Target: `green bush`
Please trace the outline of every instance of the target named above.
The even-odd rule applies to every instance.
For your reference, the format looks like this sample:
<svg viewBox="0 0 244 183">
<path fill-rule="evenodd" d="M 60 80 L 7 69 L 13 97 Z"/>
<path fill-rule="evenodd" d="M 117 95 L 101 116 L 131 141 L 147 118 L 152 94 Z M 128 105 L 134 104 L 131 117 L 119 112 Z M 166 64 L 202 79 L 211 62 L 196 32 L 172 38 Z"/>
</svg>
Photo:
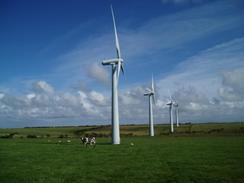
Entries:
<svg viewBox="0 0 244 183">
<path fill-rule="evenodd" d="M 13 133 L 11 133 L 6 135 L 0 136 L 0 138 L 13 138 L 14 136 L 15 135 L 19 133 L 15 132 Z"/>
<path fill-rule="evenodd" d="M 57 137 L 60 138 L 64 138 L 64 136 L 65 135 L 61 134 Z"/>
<path fill-rule="evenodd" d="M 25 137 L 30 138 L 37 138 L 37 136 L 33 134 L 29 134 Z"/>
</svg>

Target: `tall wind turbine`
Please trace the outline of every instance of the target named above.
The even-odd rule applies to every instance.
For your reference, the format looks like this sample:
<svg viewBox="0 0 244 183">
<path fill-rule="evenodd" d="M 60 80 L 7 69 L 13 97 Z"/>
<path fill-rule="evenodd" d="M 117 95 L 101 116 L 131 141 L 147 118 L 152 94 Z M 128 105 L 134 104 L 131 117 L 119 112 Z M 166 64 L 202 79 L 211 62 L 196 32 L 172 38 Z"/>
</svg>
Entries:
<svg viewBox="0 0 244 183">
<path fill-rule="evenodd" d="M 119 117 L 118 98 L 118 84 L 120 72 L 121 70 L 124 74 L 123 62 L 123 58 L 122 60 L 121 55 L 120 49 L 118 36 L 116 26 L 114 14 L 113 9 L 111 4 L 111 11 L 112 15 L 113 23 L 115 38 L 115 44 L 117 57 L 112 59 L 102 61 L 102 65 L 111 65 L 112 69 L 112 120 L 112 144 L 120 144 L 120 136 L 119 121 Z"/>
<path fill-rule="evenodd" d="M 175 110 L 176 122 L 176 126 L 179 127 L 179 109 L 178 111 L 179 104 L 175 102 L 174 103 Z"/>
<path fill-rule="evenodd" d="M 146 94 L 145 92 L 144 96 L 148 96 L 149 98 L 149 134 L 150 136 L 154 136 L 154 131 L 153 116 L 152 102 L 152 98 L 155 105 L 155 96 L 154 83 L 153 76 L 152 78 L 151 89 L 147 88 L 146 90 Z"/>
<path fill-rule="evenodd" d="M 170 123 L 171 127 L 170 130 L 172 134 L 174 132 L 173 119 L 173 105 L 174 103 L 172 99 L 171 94 L 170 95 L 170 101 L 165 105 L 169 105 L 169 109 Z"/>
</svg>

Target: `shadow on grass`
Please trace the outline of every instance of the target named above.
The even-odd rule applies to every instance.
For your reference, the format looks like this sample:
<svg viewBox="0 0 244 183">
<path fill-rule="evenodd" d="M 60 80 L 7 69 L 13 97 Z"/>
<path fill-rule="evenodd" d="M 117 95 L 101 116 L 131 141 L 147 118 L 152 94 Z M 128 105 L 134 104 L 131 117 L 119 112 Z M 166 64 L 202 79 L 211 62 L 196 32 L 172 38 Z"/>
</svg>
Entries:
<svg viewBox="0 0 244 183">
<path fill-rule="evenodd" d="M 99 142 L 95 144 L 99 146 L 102 145 L 111 145 L 111 142 Z"/>
</svg>

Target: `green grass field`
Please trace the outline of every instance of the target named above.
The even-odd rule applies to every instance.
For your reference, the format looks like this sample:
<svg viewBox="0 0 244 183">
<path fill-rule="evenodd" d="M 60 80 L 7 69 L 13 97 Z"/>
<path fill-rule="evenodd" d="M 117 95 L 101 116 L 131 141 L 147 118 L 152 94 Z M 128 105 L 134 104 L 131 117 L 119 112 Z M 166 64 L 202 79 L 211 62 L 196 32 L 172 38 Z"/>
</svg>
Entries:
<svg viewBox="0 0 244 183">
<path fill-rule="evenodd" d="M 57 128 L 35 128 L 13 129 L 0 129 L 0 135 L 5 135 L 9 133 L 18 133 L 12 138 L 0 138 L 0 183 L 23 182 L 53 182 L 57 183 L 64 182 L 77 182 L 92 183 L 99 182 L 103 183 L 130 182 L 195 182 L 244 182 L 244 136 L 242 131 L 243 123 L 235 124 L 213 124 L 182 126 L 178 129 L 175 135 L 167 135 L 167 126 L 157 126 L 156 132 L 161 135 L 154 137 L 146 137 L 147 129 L 144 125 L 126 126 L 122 126 L 122 131 L 125 135 L 122 139 L 122 145 L 110 145 L 110 138 L 97 138 L 98 145 L 94 148 L 85 148 L 81 145 L 77 136 L 81 134 L 92 133 L 103 134 L 109 133 L 109 127 L 79 127 Z M 39 138 L 25 138 L 29 134 L 36 134 Z M 67 134 L 66 138 L 57 138 L 61 134 Z M 63 143 L 56 143 L 61 139 Z M 71 140 L 70 144 L 66 141 Z"/>
</svg>

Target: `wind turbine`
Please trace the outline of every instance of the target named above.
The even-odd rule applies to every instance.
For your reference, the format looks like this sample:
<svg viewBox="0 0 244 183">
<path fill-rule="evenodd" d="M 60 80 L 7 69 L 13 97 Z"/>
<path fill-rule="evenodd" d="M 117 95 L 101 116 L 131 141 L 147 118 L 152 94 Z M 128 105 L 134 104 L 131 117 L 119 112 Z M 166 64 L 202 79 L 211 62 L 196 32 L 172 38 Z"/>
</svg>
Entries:
<svg viewBox="0 0 244 183">
<path fill-rule="evenodd" d="M 175 102 L 174 103 L 175 110 L 176 122 L 176 126 L 179 127 L 179 109 L 178 111 L 179 104 Z"/>
<path fill-rule="evenodd" d="M 152 98 L 155 105 L 155 96 L 154 81 L 152 76 L 152 78 L 151 89 L 147 88 L 146 90 L 146 94 L 145 92 L 144 96 L 148 96 L 149 98 L 149 134 L 150 136 L 154 136 L 154 131 L 153 116 L 152 102 Z"/>
<path fill-rule="evenodd" d="M 112 144 L 120 144 L 120 136 L 119 121 L 119 117 L 118 98 L 118 84 L 120 72 L 121 70 L 124 74 L 123 62 L 123 58 L 122 60 L 121 55 L 120 49 L 118 36 L 116 26 L 114 14 L 113 9 L 111 4 L 111 11 L 112 15 L 113 23 L 115 38 L 115 44 L 117 57 L 112 59 L 102 61 L 102 65 L 111 65 L 112 69 L 112 120 Z"/>
<path fill-rule="evenodd" d="M 173 119 L 173 107 L 174 103 L 171 96 L 170 92 L 169 91 L 170 97 L 170 101 L 165 105 L 169 105 L 169 109 L 170 123 L 171 127 L 170 130 L 172 134 L 174 132 Z"/>
</svg>

